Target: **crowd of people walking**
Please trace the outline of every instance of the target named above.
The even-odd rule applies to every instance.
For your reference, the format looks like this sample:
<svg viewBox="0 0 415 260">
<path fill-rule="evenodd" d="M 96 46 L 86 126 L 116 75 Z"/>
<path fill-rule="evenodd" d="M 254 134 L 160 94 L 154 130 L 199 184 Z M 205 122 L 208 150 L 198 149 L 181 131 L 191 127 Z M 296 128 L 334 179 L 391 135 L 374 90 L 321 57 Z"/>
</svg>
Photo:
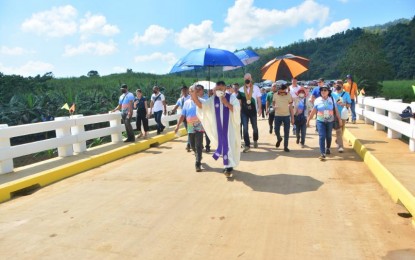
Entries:
<svg viewBox="0 0 415 260">
<path fill-rule="evenodd" d="M 323 78 L 317 79 L 317 86 L 300 84 L 295 77 L 291 81 L 291 86 L 284 81 L 273 82 L 269 89 L 258 87 L 254 82 L 250 73 L 246 73 L 243 78 L 244 82 L 242 86 L 237 83 L 227 85 L 222 81 L 217 82 L 211 93 L 207 96 L 203 85 L 197 84 L 193 85 L 189 88 L 182 86 L 180 96 L 171 112 L 175 113 L 180 110 L 180 116 L 174 131 L 178 131 L 182 122 L 188 133 L 186 148 L 188 152 L 193 151 L 195 156 L 195 168 L 197 172 L 202 171 L 203 148 L 209 154 L 211 145 L 216 149 L 213 153 L 213 158 L 217 160 L 222 157 L 223 171 L 227 177 L 231 176 L 233 168 L 237 166 L 240 160 L 241 152 L 246 153 L 250 152 L 252 146 L 258 148 L 259 133 L 257 122 L 259 118 L 268 120 L 269 128 L 269 134 L 275 134 L 276 138 L 275 148 L 280 148 L 282 142 L 284 152 L 290 152 L 289 145 L 291 125 L 295 139 L 295 143 L 302 148 L 306 147 L 307 129 L 310 125 L 310 121 L 315 117 L 316 131 L 319 137 L 319 159 L 324 160 L 332 151 L 332 132 L 335 131 L 335 144 L 338 152 L 342 153 L 344 149 L 342 136 L 351 110 L 351 123 L 356 123 L 355 107 L 357 94 L 357 85 L 350 74 L 346 76 L 346 83 L 340 80 L 327 84 Z M 157 134 L 163 133 L 165 126 L 161 123 L 162 114 L 167 115 L 166 97 L 160 91 L 159 86 L 154 86 L 149 105 L 140 88 L 136 90 L 136 97 L 128 91 L 128 87 L 124 83 L 121 87 L 121 94 L 118 105 L 113 111 L 120 110 L 126 128 L 127 136 L 126 142 L 134 142 L 136 138 L 146 138 L 149 133 L 148 119 L 153 115 L 156 122 Z M 136 112 L 136 128 L 139 133 L 135 138 L 131 123 L 134 108 Z M 252 143 L 251 141 L 250 128 L 252 129 Z"/>
</svg>

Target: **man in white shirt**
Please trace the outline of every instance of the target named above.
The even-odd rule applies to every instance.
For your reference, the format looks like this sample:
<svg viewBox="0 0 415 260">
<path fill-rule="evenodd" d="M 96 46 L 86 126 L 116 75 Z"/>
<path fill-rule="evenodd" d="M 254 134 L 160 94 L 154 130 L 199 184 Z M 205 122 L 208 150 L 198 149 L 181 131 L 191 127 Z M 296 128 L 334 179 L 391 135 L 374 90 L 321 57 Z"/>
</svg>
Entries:
<svg viewBox="0 0 415 260">
<path fill-rule="evenodd" d="M 153 89 L 153 93 L 151 97 L 150 110 L 150 115 L 153 111 L 155 119 L 155 120 L 157 124 L 157 134 L 159 134 L 164 130 L 165 126 L 161 123 L 161 119 L 164 108 L 164 115 L 168 114 L 167 113 L 167 108 L 166 104 L 165 97 L 160 91 L 158 86 L 154 86 Z"/>
<path fill-rule="evenodd" d="M 300 90 L 301 87 L 296 83 L 298 83 L 296 77 L 292 78 L 292 85 L 290 85 L 289 90 L 290 93 L 292 97 L 293 101 L 293 107 L 297 107 L 298 101 L 298 97 L 296 93 Z M 296 135 L 296 126 L 294 123 L 293 128 L 293 135 Z"/>
<path fill-rule="evenodd" d="M 258 86 L 253 84 L 252 77 L 250 73 L 246 73 L 244 77 L 244 86 L 241 87 L 237 96 L 240 102 L 241 106 L 241 119 L 243 130 L 243 135 L 245 147 L 243 152 L 247 153 L 250 149 L 250 141 L 248 129 L 248 124 L 250 120 L 252 127 L 253 131 L 253 135 L 254 147 L 257 148 L 258 146 L 257 141 L 259 137 L 257 123 L 257 118 L 261 113 L 262 107 L 261 96 L 261 92 Z"/>
</svg>

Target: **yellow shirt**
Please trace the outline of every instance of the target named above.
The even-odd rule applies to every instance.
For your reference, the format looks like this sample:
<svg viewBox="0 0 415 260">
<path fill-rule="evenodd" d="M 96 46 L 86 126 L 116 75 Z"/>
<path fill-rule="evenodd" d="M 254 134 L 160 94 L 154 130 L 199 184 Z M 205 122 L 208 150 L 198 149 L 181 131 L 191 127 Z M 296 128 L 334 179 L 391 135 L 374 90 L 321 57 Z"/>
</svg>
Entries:
<svg viewBox="0 0 415 260">
<path fill-rule="evenodd" d="M 358 87 L 356 83 L 357 82 L 352 82 L 352 88 L 350 91 L 350 85 L 348 82 L 343 84 L 344 91 L 349 93 L 351 98 L 351 99 L 355 99 L 355 97 Z"/>
<path fill-rule="evenodd" d="M 289 107 L 293 102 L 293 100 L 290 94 L 288 93 L 285 95 L 278 95 L 278 93 L 275 93 L 273 96 L 273 102 L 275 102 L 275 108 L 274 106 L 275 116 L 290 116 L 290 112 Z"/>
</svg>

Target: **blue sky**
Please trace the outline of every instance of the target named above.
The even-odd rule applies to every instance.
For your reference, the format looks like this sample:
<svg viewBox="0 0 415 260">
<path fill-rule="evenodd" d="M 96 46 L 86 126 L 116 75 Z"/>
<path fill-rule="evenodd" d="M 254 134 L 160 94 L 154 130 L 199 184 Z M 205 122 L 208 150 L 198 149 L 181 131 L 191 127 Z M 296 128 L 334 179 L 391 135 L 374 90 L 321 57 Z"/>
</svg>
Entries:
<svg viewBox="0 0 415 260">
<path fill-rule="evenodd" d="M 175 62 L 191 50 L 208 46 L 233 50 L 248 47 L 285 46 L 296 41 L 318 37 L 325 37 L 348 29 L 385 23 L 400 18 L 412 18 L 415 14 L 415 1 L 411 0 L 229 0 L 178 0 L 174 1 L 146 0 L 137 1 L 127 0 L 110 1 L 106 0 L 73 1 L 23 0 L 0 0 L 0 72 L 7 75 L 14 74 L 29 76 L 41 75 L 51 71 L 57 77 L 66 77 L 86 75 L 90 70 L 96 70 L 101 75 L 124 72 L 129 68 L 136 72 L 147 72 L 159 74 L 167 73 Z"/>
</svg>

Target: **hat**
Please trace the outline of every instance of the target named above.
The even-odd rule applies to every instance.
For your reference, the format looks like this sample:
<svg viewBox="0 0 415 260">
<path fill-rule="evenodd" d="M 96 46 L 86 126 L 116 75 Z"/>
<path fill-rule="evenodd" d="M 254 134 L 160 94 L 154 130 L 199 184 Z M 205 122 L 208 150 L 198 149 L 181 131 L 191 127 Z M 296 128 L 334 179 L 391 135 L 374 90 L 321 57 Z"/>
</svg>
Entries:
<svg viewBox="0 0 415 260">
<path fill-rule="evenodd" d="M 287 89 L 287 85 L 285 84 L 279 84 L 281 85 L 277 85 L 277 92 L 279 90 L 283 90 Z"/>
<path fill-rule="evenodd" d="M 128 88 L 126 84 L 122 84 L 120 87 L 120 89 L 127 89 Z"/>
<path fill-rule="evenodd" d="M 352 79 L 352 77 L 349 73 L 348 75 L 346 75 L 347 80 L 348 79 Z"/>
<path fill-rule="evenodd" d="M 181 87 L 181 90 L 186 89 L 188 89 L 188 87 L 184 85 Z"/>
<path fill-rule="evenodd" d="M 342 80 L 338 80 L 337 79 L 336 84 L 340 84 L 343 85 L 343 81 Z"/>
<path fill-rule="evenodd" d="M 321 93 L 322 89 L 327 89 L 329 93 L 329 96 L 331 94 L 331 90 L 329 86 L 325 85 L 321 86 L 319 90 Z"/>
<path fill-rule="evenodd" d="M 300 92 L 304 92 L 302 93 L 306 94 L 306 92 L 305 88 L 301 87 L 300 86 L 299 90 L 296 91 L 296 95 L 298 96 Z"/>
<path fill-rule="evenodd" d="M 401 114 L 399 114 L 400 117 L 404 119 L 413 117 L 412 110 L 410 106 L 407 106 L 407 108 L 403 110 Z"/>
</svg>

